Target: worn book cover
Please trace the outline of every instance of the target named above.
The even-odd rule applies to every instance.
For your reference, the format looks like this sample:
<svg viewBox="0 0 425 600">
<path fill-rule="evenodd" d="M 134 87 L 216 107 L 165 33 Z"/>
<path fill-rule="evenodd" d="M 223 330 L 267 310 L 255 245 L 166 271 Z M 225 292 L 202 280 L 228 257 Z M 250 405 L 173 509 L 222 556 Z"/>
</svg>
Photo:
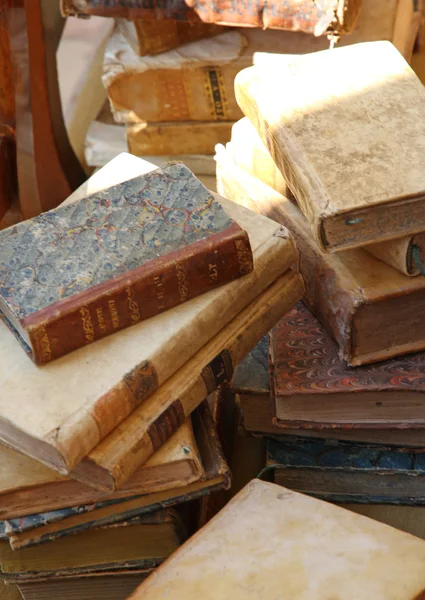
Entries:
<svg viewBox="0 0 425 600">
<path fill-rule="evenodd" d="M 39 368 L 22 351 L 13 335 L 4 324 L 0 323 L 1 382 L 0 387 L 0 439 L 22 452 L 31 456 L 65 475 L 127 416 L 138 405 L 180 368 L 206 343 L 294 262 L 296 255 L 293 240 L 281 235 L 281 226 L 268 219 L 258 220 L 258 215 L 224 199 L 219 199 L 226 211 L 248 234 L 254 258 L 254 271 L 245 277 L 184 303 L 177 307 L 98 341 L 95 350 L 89 345 Z M 145 172 L 155 166 L 127 154 L 118 157 L 86 183 L 82 195 L 100 190 Z M 19 380 L 12 374 L 16 372 L 20 373 Z M 72 201 L 82 196 L 75 194 Z"/>
<path fill-rule="evenodd" d="M 352 366 L 372 363 L 425 349 L 425 304 L 424 299 L 425 281 L 423 277 L 407 277 L 361 249 L 355 249 L 341 253 L 331 254 L 323 252 L 313 238 L 307 221 L 296 205 L 256 178 L 234 165 L 230 151 L 222 149 L 217 155 L 218 189 L 229 198 L 275 219 L 285 225 L 295 237 L 300 253 L 299 269 L 303 277 L 306 288 L 306 300 L 312 311 L 325 326 L 338 345 L 340 358 Z"/>
<path fill-rule="evenodd" d="M 382 444 L 378 445 L 357 444 L 330 440 L 319 440 L 289 436 L 284 438 L 266 440 L 266 463 L 270 469 L 274 482 L 296 491 L 308 494 L 332 502 L 421 505 L 425 504 L 425 449 L 408 450 L 402 447 L 393 447 Z"/>
<path fill-rule="evenodd" d="M 213 418 L 206 400 L 194 412 L 192 416 L 196 441 L 205 475 L 205 479 L 180 487 L 172 487 L 161 492 L 146 494 L 113 501 L 99 502 L 95 504 L 75 506 L 70 508 L 32 515 L 0 522 L 0 537 L 9 538 L 12 548 L 21 548 L 45 542 L 97 527 L 121 522 L 137 516 L 154 513 L 161 508 L 166 508 L 202 498 L 211 493 L 229 489 L 231 482 L 231 475 L 221 445 Z"/>
<path fill-rule="evenodd" d="M 397 358 L 371 365 L 365 365 L 355 368 L 350 367 L 338 356 L 338 346 L 323 326 L 301 302 L 282 318 L 270 333 L 270 378 L 276 416 L 276 424 L 293 429 L 350 428 L 425 428 L 425 352 Z"/>
<path fill-rule="evenodd" d="M 246 117 L 233 125 L 232 130 L 230 147 L 235 164 L 262 181 L 280 193 L 294 200 L 283 176 L 277 167 L 254 127 Z M 420 233 L 396 239 L 367 245 L 364 249 L 406 275 L 415 276 L 424 271 L 425 261 L 425 233 Z"/>
<path fill-rule="evenodd" d="M 183 164 L 175 163 L 48 212 L 0 232 L 0 269 L 2 273 L 0 288 L 0 309 L 6 322 L 13 330 L 33 360 L 40 365 L 162 312 L 252 271 L 252 257 L 248 235 L 229 215 L 213 195 Z"/>
<path fill-rule="evenodd" d="M 345 600 L 420 600 L 425 595 L 425 541 L 339 507 L 267 482 L 253 480 L 239 492 L 219 514 L 177 550 L 169 560 L 140 585 L 130 600 L 148 599 L 189 600 L 231 598 L 235 600 L 262 600 L 267 597 L 283 600 L 325 600 L 341 598 Z"/>
<path fill-rule="evenodd" d="M 322 251 L 331 252 L 358 247 L 423 231 L 425 227 L 425 160 L 423 150 L 423 140 L 425 129 L 425 91 L 421 82 L 402 56 L 391 43 L 382 41 L 354 45 L 297 57 L 274 56 L 264 57 L 256 67 L 238 74 L 235 83 L 237 102 L 255 126 L 287 182 L 310 226 L 312 234 Z M 280 75 L 278 79 L 274 75 L 277 68 Z"/>
</svg>

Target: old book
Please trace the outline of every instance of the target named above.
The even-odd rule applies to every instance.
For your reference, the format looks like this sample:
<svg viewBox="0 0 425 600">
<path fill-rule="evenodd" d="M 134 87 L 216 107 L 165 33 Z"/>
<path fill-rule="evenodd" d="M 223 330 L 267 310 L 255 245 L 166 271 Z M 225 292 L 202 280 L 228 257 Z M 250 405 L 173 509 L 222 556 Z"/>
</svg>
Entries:
<svg viewBox="0 0 425 600">
<path fill-rule="evenodd" d="M 0 519 L 22 518 L 27 515 L 62 509 L 69 507 L 121 499 L 137 495 L 152 493 L 186 485 L 204 478 L 205 474 L 199 457 L 190 419 L 188 419 L 176 432 L 165 445 L 147 461 L 119 491 L 108 495 L 72 479 L 62 477 L 58 473 L 39 463 L 4 446 L 0 447 Z"/>
<path fill-rule="evenodd" d="M 312 237 L 309 225 L 297 206 L 271 188 L 233 164 L 230 151 L 223 150 L 217 154 L 218 189 L 229 198 L 275 219 L 288 227 L 295 237 L 300 253 L 299 268 L 306 286 L 306 298 L 309 306 L 339 345 L 341 358 L 353 366 L 380 361 L 425 349 L 425 308 L 424 297 L 425 281 L 423 277 L 408 278 L 360 248 L 336 254 L 324 253 Z"/>
<path fill-rule="evenodd" d="M 270 378 L 277 425 L 291 429 L 352 428 L 425 428 L 425 383 L 423 376 L 425 369 L 425 356 L 424 352 L 354 369 L 349 367 L 338 357 L 338 346 L 323 326 L 301 302 L 296 307 L 281 319 L 270 333 Z"/>
<path fill-rule="evenodd" d="M 278 440 L 266 439 L 266 464 L 270 467 L 274 482 L 285 487 L 332 502 L 356 502 L 368 504 L 400 504 L 425 505 L 424 485 L 425 477 L 425 449 L 409 451 L 405 448 L 377 445 L 358 444 L 293 437 L 289 436 Z"/>
<path fill-rule="evenodd" d="M 345 600 L 389 600 L 420 599 L 425 592 L 425 545 L 424 541 L 341 508 L 266 482 L 253 480 L 211 521 L 177 550 L 169 560 L 141 584 L 131 599 L 156 600 L 160 598 L 194 600 L 201 597 L 212 599 L 227 598 L 250 600 L 268 598 L 326 600 L 343 596 Z M 207 572 L 201 566 L 208 562 Z"/>
<path fill-rule="evenodd" d="M 61 8 L 64 16 L 77 15 L 97 15 L 129 18 L 157 19 L 172 18 L 183 21 L 193 18 L 188 6 L 192 7 L 202 20 L 208 23 L 220 23 L 228 25 L 284 29 L 292 31 L 303 31 L 319 35 L 326 32 L 346 33 L 351 31 L 356 22 L 361 5 L 361 0 L 328 0 L 313 4 L 308 0 L 286 0 L 282 3 L 275 0 L 267 3 L 263 1 L 255 5 L 245 4 L 238 6 L 221 1 L 211 4 L 203 0 L 192 0 L 186 4 L 183 0 L 168 0 L 162 3 L 156 0 L 148 5 L 137 0 L 83 0 L 61 0 Z"/>
<path fill-rule="evenodd" d="M 0 560 L 2 575 L 5 579 L 23 580 L 34 579 L 62 574 L 82 574 L 86 572 L 118 571 L 124 568 L 135 569 L 142 569 L 155 567 L 172 553 L 184 539 L 184 526 L 175 510 L 169 509 L 109 526 L 97 528 L 58 540 L 53 544 L 47 544 L 37 547 L 12 550 L 7 541 L 0 542 Z"/>
<path fill-rule="evenodd" d="M 418 123 L 424 122 L 425 108 L 425 92 L 419 79 L 393 45 L 387 42 L 373 42 L 297 57 L 263 57 L 262 64 L 238 74 L 234 84 L 238 103 L 253 123 L 285 178 L 308 222 L 316 242 L 323 251 L 334 252 L 417 233 L 425 230 L 424 191 L 422 140 L 423 132 Z M 280 78 L 272 77 L 273 67 L 279 68 Z M 327 133 L 332 122 L 336 125 L 330 138 Z M 409 111 L 403 109 L 407 103 Z"/>
<path fill-rule="evenodd" d="M 176 163 L 107 189 L 19 224 L 0 233 L 0 268 L 4 273 L 0 288 L 0 311 L 30 356 L 37 364 L 42 365 L 113 333 L 156 315 L 190 299 L 251 272 L 252 258 L 248 235 L 226 212 L 209 191 L 182 163 Z"/>
<path fill-rule="evenodd" d="M 89 346 L 39 368 L 22 352 L 13 335 L 4 324 L 0 322 L 1 338 L 0 348 L 2 381 L 0 387 L 0 439 L 22 452 L 31 456 L 66 475 L 95 446 L 146 397 L 176 371 L 214 335 L 293 263 L 296 255 L 293 240 L 280 237 L 281 226 L 267 219 L 258 222 L 258 216 L 224 199 L 219 199 L 226 211 L 248 233 L 255 262 L 254 271 L 245 277 L 198 297 L 162 314 L 121 331 L 96 342 L 96 352 Z M 116 159 L 83 187 L 83 194 L 110 186 L 113 179 L 121 181 L 135 176 L 155 167 L 130 155 L 124 155 Z M 19 381 L 10 374 L 19 371 Z M 77 193 L 70 202 L 81 196 Z"/>
<path fill-rule="evenodd" d="M 129 152 L 137 156 L 156 155 L 195 154 L 200 155 L 213 155 L 216 143 L 226 143 L 229 139 L 233 123 L 232 121 L 199 122 L 195 121 L 181 122 L 155 123 L 150 122 L 131 125 L 127 125 L 126 134 Z"/>
<path fill-rule="evenodd" d="M 101 489 L 119 489 L 128 479 L 150 456 L 156 452 L 200 403 L 208 395 L 222 384 L 230 381 L 234 367 L 255 345 L 261 338 L 302 296 L 304 291 L 301 277 L 289 269 L 254 300 L 185 364 L 182 368 L 136 409 L 77 465 L 71 473 L 74 478 Z"/>
<path fill-rule="evenodd" d="M 239 397 L 242 413 L 242 425 L 247 431 L 259 436 L 279 438 L 285 439 L 288 435 L 295 434 L 292 430 L 280 427 L 275 418 L 274 399 L 270 395 L 268 336 L 265 336 L 235 369 L 230 389 Z M 421 429 L 343 429 L 329 429 L 309 430 L 297 429 L 296 436 L 303 437 L 360 442 L 375 444 L 397 445 L 413 448 L 425 448 L 425 431 Z"/>
<path fill-rule="evenodd" d="M 154 55 L 174 49 L 191 42 L 216 35 L 223 32 L 225 28 L 212 24 L 203 23 L 200 19 L 193 18 L 190 22 L 170 19 L 163 20 L 159 19 L 136 19 L 132 20 L 122 19 L 118 19 L 117 23 L 118 27 L 128 39 L 135 52 L 141 56 L 148 55 Z"/>
<path fill-rule="evenodd" d="M 194 412 L 192 416 L 197 445 L 205 474 L 205 479 L 180 487 L 171 488 L 163 491 L 125 499 L 75 507 L 65 510 L 58 510 L 0 522 L 0 537 L 8 538 L 12 548 L 23 548 L 77 533 L 96 527 L 118 523 L 134 517 L 152 513 L 161 508 L 180 505 L 187 502 L 200 499 L 207 495 L 230 487 L 231 475 L 221 447 L 215 424 L 207 402 L 203 402 Z"/>
<path fill-rule="evenodd" d="M 231 145 L 232 156 L 235 164 L 262 181 L 283 195 L 287 196 L 291 193 L 283 177 L 254 127 L 246 117 L 232 126 Z M 415 276 L 419 274 L 425 264 L 425 232 L 397 239 L 368 245 L 364 249 L 406 275 Z"/>
</svg>

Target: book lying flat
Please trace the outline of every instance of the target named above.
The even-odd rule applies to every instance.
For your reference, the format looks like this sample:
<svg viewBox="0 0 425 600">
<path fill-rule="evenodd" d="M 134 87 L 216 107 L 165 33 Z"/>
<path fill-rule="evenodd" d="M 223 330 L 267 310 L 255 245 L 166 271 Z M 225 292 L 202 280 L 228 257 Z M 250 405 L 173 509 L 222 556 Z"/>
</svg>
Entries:
<svg viewBox="0 0 425 600">
<path fill-rule="evenodd" d="M 25 516 L 78 506 L 123 499 L 138 495 L 147 494 L 182 486 L 205 479 L 205 475 L 198 451 L 190 419 L 188 419 L 161 449 L 150 458 L 144 466 L 139 469 L 119 491 L 108 494 L 85 485 L 73 479 L 62 477 L 55 471 L 30 458 L 0 445 L 0 519 L 21 519 Z"/>
<path fill-rule="evenodd" d="M 338 357 L 338 347 L 323 326 L 301 302 L 296 307 L 281 319 L 270 333 L 270 378 L 277 425 L 293 429 L 350 428 L 425 428 L 425 352 L 410 355 L 372 365 L 366 365 L 355 368 L 349 367 Z"/>
<path fill-rule="evenodd" d="M 101 489 L 119 489 L 148 458 L 163 445 L 181 424 L 202 401 L 206 397 L 222 384 L 230 381 L 234 367 L 255 345 L 261 338 L 302 296 L 304 291 L 301 277 L 289 269 L 243 310 L 172 377 L 164 384 L 97 446 L 71 472 L 72 477 Z"/>
<path fill-rule="evenodd" d="M 141 517 L 137 517 L 108 527 L 101 527 L 59 540 L 54 543 L 32 548 L 12 550 L 7 541 L 0 542 L 0 561 L 2 578 L 16 580 L 28 580 L 66 574 L 80 575 L 84 573 L 120 571 L 124 568 L 133 569 L 142 569 L 155 567 L 172 553 L 185 538 L 184 526 L 175 510 L 169 509 Z"/>
<path fill-rule="evenodd" d="M 425 91 L 418 77 L 391 43 L 379 41 L 330 50 L 298 57 L 264 57 L 260 65 L 238 74 L 235 83 L 237 101 L 256 128 L 286 180 L 308 222 L 316 242 L 323 251 L 332 252 L 397 238 L 425 230 L 425 187 L 423 141 L 425 129 Z M 279 77 L 274 76 L 278 68 Z"/>
<path fill-rule="evenodd" d="M 415 537 L 328 503 L 300 494 L 270 483 L 254 480 L 235 496 L 221 512 L 177 550 L 155 573 L 145 580 L 132 596 L 130 600 L 157 600 L 165 598 L 169 600 L 221 599 L 226 598 L 250 600 L 269 598 L 284 600 L 323 600 L 342 598 L 346 600 L 419 600 L 425 594 L 425 542 Z"/>
<path fill-rule="evenodd" d="M 425 449 L 417 450 L 387 446 L 383 444 L 373 445 L 317 440 L 289 436 L 283 439 L 266 439 L 266 464 L 272 468 L 273 481 L 278 484 L 331 502 L 421 505 L 425 505 Z"/>
<path fill-rule="evenodd" d="M 111 501 L 102 502 L 42 513 L 0 522 L 0 537 L 8 538 L 12 548 L 22 548 L 53 540 L 101 526 L 114 524 L 138 516 L 149 514 L 160 509 L 202 498 L 210 493 L 230 488 L 231 475 L 222 450 L 214 421 L 207 402 L 203 402 L 194 412 L 192 416 L 197 446 L 205 474 L 205 478 L 182 487 L 174 487 L 158 492 Z"/>
<path fill-rule="evenodd" d="M 280 421 L 276 419 L 274 398 L 271 397 L 269 375 L 269 345 L 268 336 L 265 336 L 235 369 L 234 376 L 231 383 L 231 390 L 238 395 L 242 411 L 242 417 L 243 427 L 248 431 L 263 437 L 285 438 L 289 435 L 294 434 L 293 430 L 279 426 Z M 425 448 L 425 429 L 364 429 L 357 427 L 349 429 L 345 428 L 325 429 L 297 429 L 296 436 L 305 438 L 338 440 L 376 444 L 398 445 L 409 448 Z"/>
<path fill-rule="evenodd" d="M 250 174 L 256 177 L 283 195 L 289 197 L 291 193 L 281 173 L 274 162 L 269 152 L 261 140 L 256 130 L 246 117 L 233 125 L 230 145 L 233 159 L 235 164 Z M 397 239 L 366 245 L 364 249 L 383 261 L 392 266 L 405 275 L 414 276 L 419 275 L 421 266 L 425 264 L 425 233 L 422 232 Z"/>
<path fill-rule="evenodd" d="M 98 341 L 95 348 L 90 345 L 39 368 L 23 352 L 11 331 L 0 321 L 0 439 L 16 449 L 35 458 L 65 475 L 145 399 L 196 353 L 201 347 L 294 262 L 296 255 L 293 240 L 282 236 L 282 227 L 267 218 L 259 221 L 257 215 L 221 198 L 226 211 L 248 234 L 254 258 L 254 271 L 248 275 L 163 313 Z M 92 193 L 155 168 L 141 159 L 125 154 L 118 157 L 83 185 L 82 194 Z M 79 199 L 82 195 L 74 193 L 70 203 Z"/>
<path fill-rule="evenodd" d="M 309 306 L 338 344 L 341 358 L 353 366 L 371 363 L 410 353 L 425 350 L 425 279 L 421 277 L 408 278 L 360 248 L 330 255 L 322 251 L 312 237 L 309 225 L 297 206 L 265 184 L 234 165 L 230 150 L 223 150 L 217 154 L 218 188 L 226 197 L 269 216 L 287 227 L 295 237 L 300 253 L 299 267 L 306 287 L 306 299 Z"/>
</svg>

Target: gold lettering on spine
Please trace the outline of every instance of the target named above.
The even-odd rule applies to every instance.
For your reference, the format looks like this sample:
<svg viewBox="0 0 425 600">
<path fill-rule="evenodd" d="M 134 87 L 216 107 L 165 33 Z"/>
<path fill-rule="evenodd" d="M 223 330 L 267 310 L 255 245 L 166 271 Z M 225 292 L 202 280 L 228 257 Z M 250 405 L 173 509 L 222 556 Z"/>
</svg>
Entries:
<svg viewBox="0 0 425 600">
<path fill-rule="evenodd" d="M 94 341 L 94 329 L 93 324 L 89 310 L 85 307 L 82 307 L 79 312 L 82 318 L 82 321 L 85 338 L 86 343 L 90 343 Z"/>
<path fill-rule="evenodd" d="M 211 282 L 216 282 L 218 279 L 218 268 L 216 264 L 211 264 L 211 262 L 208 266 L 210 283 Z"/>
<path fill-rule="evenodd" d="M 243 240 L 239 239 L 240 240 L 235 240 L 235 247 L 238 259 L 239 265 L 239 269 L 241 274 L 247 274 L 251 272 L 253 267 L 252 260 L 252 255 L 248 248 Z"/>
<path fill-rule="evenodd" d="M 40 326 L 34 331 L 35 343 L 35 348 L 41 355 L 41 362 L 46 363 L 50 361 L 52 357 L 50 344 L 47 332 L 45 326 Z"/>
<path fill-rule="evenodd" d="M 135 297 L 134 291 L 132 287 L 128 286 L 126 289 L 129 310 L 130 312 L 132 324 L 138 323 L 141 319 L 139 307 Z"/>
<path fill-rule="evenodd" d="M 109 300 L 108 302 L 109 310 L 112 322 L 113 328 L 115 329 L 119 328 L 120 325 L 118 313 L 115 302 L 114 300 Z"/>
<path fill-rule="evenodd" d="M 180 301 L 185 302 L 189 297 L 189 291 L 186 274 L 182 265 L 178 263 L 175 265 L 176 271 L 178 284 Z"/>
<path fill-rule="evenodd" d="M 162 276 L 155 276 L 153 279 L 155 287 L 156 294 L 158 302 L 158 308 L 160 309 L 165 308 L 165 303 L 164 301 L 165 297 L 165 293 L 163 287 L 163 283 Z"/>
<path fill-rule="evenodd" d="M 99 328 L 102 333 L 105 333 L 106 331 L 106 324 L 105 319 L 103 313 L 103 309 L 101 308 L 97 308 L 96 311 L 97 320 Z"/>
</svg>

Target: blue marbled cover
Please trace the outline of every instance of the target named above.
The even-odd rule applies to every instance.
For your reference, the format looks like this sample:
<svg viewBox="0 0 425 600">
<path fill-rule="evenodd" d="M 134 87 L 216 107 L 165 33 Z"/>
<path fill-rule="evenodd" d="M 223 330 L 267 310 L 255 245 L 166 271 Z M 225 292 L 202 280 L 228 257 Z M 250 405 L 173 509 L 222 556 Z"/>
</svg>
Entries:
<svg viewBox="0 0 425 600">
<path fill-rule="evenodd" d="M 15 316 L 20 319 L 62 300 L 138 267 L 151 260 L 182 248 L 227 229 L 233 222 L 209 191 L 183 164 L 173 163 L 163 168 L 92 195 L 82 200 L 53 210 L 0 232 L 0 295 Z"/>
</svg>

